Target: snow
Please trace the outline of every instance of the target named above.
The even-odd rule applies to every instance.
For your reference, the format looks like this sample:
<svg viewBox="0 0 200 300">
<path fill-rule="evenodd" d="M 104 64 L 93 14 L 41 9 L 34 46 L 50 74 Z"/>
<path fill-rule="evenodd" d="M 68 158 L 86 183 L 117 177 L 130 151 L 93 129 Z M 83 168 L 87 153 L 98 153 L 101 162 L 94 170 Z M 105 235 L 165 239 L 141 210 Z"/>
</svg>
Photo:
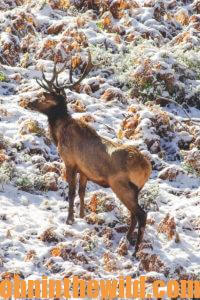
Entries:
<svg viewBox="0 0 200 300">
<path fill-rule="evenodd" d="M 34 51 L 29 44 L 30 65 L 24 69 L 17 60 L 8 65 L 0 60 L 0 70 L 6 77 L 6 82 L 0 80 L 0 131 L 7 146 L 1 150 L 1 134 L 0 138 L 0 154 L 5 152 L 9 158 L 7 164 L 0 162 L 0 259 L 4 262 L 0 267 L 0 277 L 6 272 L 22 273 L 25 279 L 36 279 L 45 274 L 50 277 L 62 278 L 70 273 L 83 277 L 102 278 L 113 278 L 120 275 L 137 274 L 166 280 L 170 278 L 180 278 L 185 275 L 194 276 L 199 280 L 200 252 L 200 179 L 197 164 L 189 171 L 184 165 L 185 158 L 181 154 L 181 150 L 185 151 L 189 158 L 196 160 L 200 151 L 198 143 L 200 120 L 199 94 L 200 88 L 199 72 L 194 65 L 199 63 L 199 50 L 194 48 L 200 43 L 198 35 L 194 36 L 190 24 L 180 29 L 175 28 L 170 42 L 166 44 L 161 32 L 169 27 L 169 34 L 173 33 L 168 21 L 154 19 L 153 8 L 143 7 L 143 1 L 139 1 L 141 8 L 135 10 L 129 17 L 129 26 L 125 17 L 114 21 L 114 25 L 121 25 L 125 27 L 125 37 L 120 35 L 120 45 L 115 39 L 117 34 L 110 29 L 100 28 L 97 24 L 102 18 L 92 19 L 89 14 L 75 10 L 74 16 L 70 10 L 51 9 L 50 5 L 44 5 L 42 9 L 37 1 L 32 0 L 33 6 L 29 8 L 37 24 L 35 29 L 37 33 L 34 37 L 37 47 Z M 75 200 L 75 221 L 73 225 L 66 225 L 68 202 L 65 198 L 69 188 L 60 173 L 48 179 L 55 178 L 58 187 L 57 191 L 36 188 L 36 181 L 45 178 L 41 168 L 46 162 L 51 163 L 57 161 L 61 169 L 62 163 L 54 145 L 36 132 L 20 133 L 27 119 L 38 121 L 41 128 L 47 130 L 48 125 L 45 117 L 27 110 L 18 104 L 20 99 L 27 99 L 32 102 L 41 91 L 33 78 L 41 78 L 41 72 L 36 66 L 43 65 L 49 79 L 53 64 L 49 58 L 48 49 L 39 54 L 46 41 L 60 42 L 63 33 L 49 35 L 44 28 L 64 22 L 63 32 L 72 26 L 77 27 L 76 21 L 78 16 L 85 18 L 85 24 L 79 31 L 84 33 L 93 55 L 94 64 L 100 63 L 99 67 L 91 71 L 82 84 L 91 86 L 99 84 L 99 88 L 89 95 L 84 92 L 66 91 L 69 110 L 74 118 L 89 116 L 95 118 L 90 124 L 101 135 L 121 143 L 134 144 L 152 161 L 153 172 L 140 197 L 140 201 L 148 213 L 148 219 L 143 243 L 144 247 L 137 258 L 133 257 L 134 248 L 125 240 L 126 228 L 120 232 L 116 227 L 127 226 L 129 219 L 128 211 L 110 189 L 104 189 L 93 183 L 88 183 L 85 200 L 86 204 L 86 212 L 84 220 L 79 218 L 79 196 Z M 141 80 L 145 69 L 144 61 L 148 58 L 152 62 L 150 71 L 164 76 L 168 73 L 175 76 L 176 90 L 185 90 L 184 99 L 191 99 L 187 101 L 189 117 L 196 119 L 196 124 L 186 121 L 187 117 L 182 109 L 173 104 L 162 107 L 152 102 L 152 106 L 142 102 L 139 97 L 131 96 L 131 89 L 125 84 L 131 82 L 133 74 L 139 73 Z M 169 239 L 166 234 L 158 231 L 158 227 L 168 213 L 174 219 L 180 242 L 176 242 L 176 235 Z M 169 273 L 158 269 L 146 270 L 142 261 L 144 252 L 157 255 Z M 13 43 L 6 29 L 8 22 L 8 11 L 1 10 L 2 23 L 0 31 L 1 41 L 0 52 L 6 60 L 6 53 L 2 47 L 2 43 Z M 141 37 L 144 32 L 148 32 L 152 38 L 159 37 L 161 43 L 158 47 L 151 38 L 137 42 L 137 38 L 132 44 L 125 40 L 129 33 Z M 70 247 L 75 251 L 67 258 L 52 256 L 51 251 L 54 247 L 61 248 Z M 127 101 L 120 101 L 117 96 L 106 102 L 101 97 L 109 87 L 122 94 Z M 138 125 L 134 128 L 123 128 L 122 124 L 127 117 L 133 117 L 138 113 Z M 172 46 L 172 41 L 187 30 L 192 35 L 192 39 Z M 51 227 L 58 240 L 53 242 L 43 241 L 40 236 Z M 71 100 L 80 100 L 86 107 L 86 112 L 76 112 L 73 108 Z M 118 267 L 108 270 L 104 257 L 105 253 L 110 253 L 112 262 Z M 98 212 L 92 212 L 90 202 L 95 194 L 98 199 Z M 19 12 L 27 12 L 26 4 L 9 10 L 12 16 Z M 124 256 L 119 254 L 119 245 L 122 241 L 127 245 L 127 252 Z M 18 44 L 29 33 L 21 31 L 21 36 L 13 34 Z M 35 250 L 36 256 L 27 260 L 27 253 L 31 250 Z M 31 184 L 31 188 L 20 189 L 19 181 L 23 184 Z M 66 70 L 60 77 L 60 82 L 64 81 L 68 73 Z M 170 93 L 163 88 L 161 96 L 168 97 Z M 81 56 L 86 62 L 87 53 L 83 48 Z M 19 82 L 13 78 L 18 73 L 23 77 Z M 112 210 L 106 209 L 106 202 L 114 206 Z M 179 63 L 182 68 L 180 72 L 173 66 Z M 102 45 L 106 39 L 109 50 Z M 80 259 L 80 254 L 85 257 L 88 263 Z M 188 4 L 182 11 L 186 11 L 192 6 Z M 189 50 L 185 52 L 184 47 L 188 42 Z M 54 50 L 58 51 L 61 47 L 57 43 Z M 8 114 L 2 115 L 2 109 L 6 109 Z M 174 169 L 178 174 L 167 174 Z M 179 79 L 184 73 L 186 80 Z M 135 108 L 136 112 L 132 113 L 130 108 Z M 63 52 L 66 57 L 71 53 Z M 179 121 L 184 125 L 184 129 L 180 126 Z M 145 248 L 148 243 L 153 247 Z M 129 52 L 120 52 L 124 48 Z M 178 274 L 177 268 L 182 268 Z M 20 52 L 19 57 L 25 54 Z M 160 64 L 160 69 L 155 65 Z"/>
</svg>

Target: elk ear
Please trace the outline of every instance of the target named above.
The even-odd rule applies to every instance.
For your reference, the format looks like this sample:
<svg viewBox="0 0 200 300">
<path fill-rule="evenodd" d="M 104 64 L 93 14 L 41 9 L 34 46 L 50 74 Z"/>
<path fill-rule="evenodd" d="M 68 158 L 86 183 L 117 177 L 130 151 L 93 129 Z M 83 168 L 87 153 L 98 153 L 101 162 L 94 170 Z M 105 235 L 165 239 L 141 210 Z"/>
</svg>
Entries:
<svg viewBox="0 0 200 300">
<path fill-rule="evenodd" d="M 43 98 L 44 98 L 46 102 L 51 103 L 52 106 L 57 105 L 57 101 L 56 96 L 50 93 L 44 92 L 43 93 Z"/>
</svg>

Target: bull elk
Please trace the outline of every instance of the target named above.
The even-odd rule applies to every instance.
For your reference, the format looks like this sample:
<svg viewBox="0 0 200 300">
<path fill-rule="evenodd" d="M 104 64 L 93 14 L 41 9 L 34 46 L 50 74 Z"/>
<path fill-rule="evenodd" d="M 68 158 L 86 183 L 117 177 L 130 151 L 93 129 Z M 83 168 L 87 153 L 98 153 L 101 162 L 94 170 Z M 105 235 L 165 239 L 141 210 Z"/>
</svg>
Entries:
<svg viewBox="0 0 200 300">
<path fill-rule="evenodd" d="M 117 196 L 128 209 L 131 214 L 131 220 L 127 235 L 129 242 L 133 245 L 133 232 L 138 221 L 138 231 L 135 249 L 135 254 L 143 238 L 146 222 L 146 212 L 138 205 L 138 195 L 151 173 L 151 165 L 147 158 L 133 146 L 118 144 L 98 135 L 96 131 L 85 123 L 72 117 L 69 113 L 67 107 L 67 98 L 63 89 L 69 89 L 71 90 L 81 83 L 93 66 L 90 53 L 88 51 L 88 62 L 82 74 L 78 80 L 73 83 L 72 76 L 72 65 L 70 69 L 70 79 L 67 84 L 59 85 L 58 80 L 58 75 L 64 70 L 65 66 L 58 71 L 55 63 L 51 80 L 47 79 L 42 71 L 42 76 L 43 80 L 37 82 L 41 87 L 47 91 L 43 93 L 43 97 L 27 104 L 27 108 L 42 113 L 47 116 L 49 125 L 50 133 L 57 147 L 59 153 L 65 165 L 69 189 L 68 195 L 69 207 L 67 224 L 72 224 L 74 220 L 74 201 L 76 190 L 76 177 L 79 172 L 79 188 L 78 192 L 80 199 L 80 217 L 84 218 L 84 199 L 87 181 L 92 181 L 103 187 L 110 187 Z"/>
</svg>

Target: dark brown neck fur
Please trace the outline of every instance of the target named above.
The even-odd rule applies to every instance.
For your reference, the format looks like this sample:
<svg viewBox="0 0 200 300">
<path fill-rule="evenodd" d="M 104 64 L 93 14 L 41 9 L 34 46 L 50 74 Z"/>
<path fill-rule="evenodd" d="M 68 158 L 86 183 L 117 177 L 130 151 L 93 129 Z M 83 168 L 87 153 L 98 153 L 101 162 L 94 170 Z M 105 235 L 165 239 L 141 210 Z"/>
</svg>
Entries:
<svg viewBox="0 0 200 300">
<path fill-rule="evenodd" d="M 53 140 L 56 145 L 58 144 L 57 132 L 58 128 L 62 122 L 66 124 L 70 119 L 71 121 L 71 115 L 69 114 L 65 100 L 63 96 L 56 95 L 55 97 L 56 97 L 58 101 L 57 102 L 58 104 L 51 109 L 48 110 L 45 114 L 47 115 L 48 119 L 49 127 L 51 136 Z"/>
</svg>

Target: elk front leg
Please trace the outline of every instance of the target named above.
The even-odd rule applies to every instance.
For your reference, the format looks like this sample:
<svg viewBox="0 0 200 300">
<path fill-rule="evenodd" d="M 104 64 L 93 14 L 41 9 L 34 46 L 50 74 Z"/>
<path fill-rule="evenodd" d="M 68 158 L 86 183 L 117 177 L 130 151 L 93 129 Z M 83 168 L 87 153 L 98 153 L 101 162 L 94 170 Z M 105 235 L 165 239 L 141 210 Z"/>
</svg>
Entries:
<svg viewBox="0 0 200 300">
<path fill-rule="evenodd" d="M 79 192 L 78 190 L 80 201 L 80 218 L 84 218 L 84 199 L 86 187 L 87 182 L 87 178 L 84 174 L 80 173 L 79 186 Z"/>
<path fill-rule="evenodd" d="M 66 172 L 67 172 L 68 180 L 69 191 L 68 194 L 69 207 L 67 221 L 66 223 L 68 224 L 72 224 L 74 221 L 74 202 L 76 190 L 76 170 L 72 169 L 72 170 L 67 169 Z"/>
</svg>

